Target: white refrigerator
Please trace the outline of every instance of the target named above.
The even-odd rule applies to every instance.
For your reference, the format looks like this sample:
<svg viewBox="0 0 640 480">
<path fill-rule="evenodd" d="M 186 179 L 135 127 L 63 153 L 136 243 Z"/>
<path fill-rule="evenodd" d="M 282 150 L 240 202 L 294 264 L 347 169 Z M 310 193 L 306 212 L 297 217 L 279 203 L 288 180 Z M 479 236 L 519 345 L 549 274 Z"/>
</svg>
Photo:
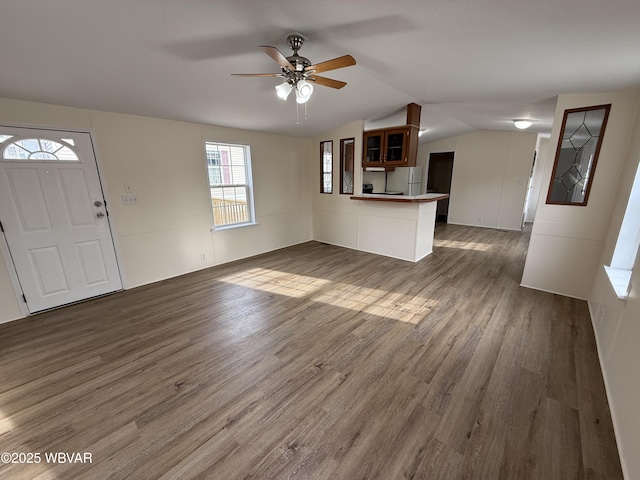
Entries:
<svg viewBox="0 0 640 480">
<path fill-rule="evenodd" d="M 395 193 L 402 192 L 403 195 L 417 195 L 421 194 L 422 166 L 418 166 L 414 167 L 398 167 L 393 171 L 386 172 L 386 192 L 391 193 Z"/>
</svg>

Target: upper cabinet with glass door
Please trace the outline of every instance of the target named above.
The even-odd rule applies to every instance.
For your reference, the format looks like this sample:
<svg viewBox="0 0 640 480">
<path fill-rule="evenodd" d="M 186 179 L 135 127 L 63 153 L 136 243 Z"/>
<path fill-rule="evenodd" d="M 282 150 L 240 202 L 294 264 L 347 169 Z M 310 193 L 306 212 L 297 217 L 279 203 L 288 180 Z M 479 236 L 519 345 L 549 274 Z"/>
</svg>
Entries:
<svg viewBox="0 0 640 480">
<path fill-rule="evenodd" d="M 407 142 L 409 133 L 408 128 L 404 127 L 399 129 L 386 130 L 384 135 L 385 141 L 385 152 L 384 161 L 389 164 L 392 163 L 405 163 L 407 152 Z"/>
<path fill-rule="evenodd" d="M 380 166 L 383 160 L 383 153 L 384 133 L 381 131 L 374 131 L 370 132 L 365 132 L 363 140 L 364 147 L 363 152 L 364 152 L 363 165 Z"/>
<path fill-rule="evenodd" d="M 406 125 L 365 131 L 363 135 L 363 156 L 362 165 L 365 169 L 373 167 L 377 169 L 393 170 L 397 167 L 408 166 L 416 166 L 421 106 L 411 102 L 407 107 Z"/>
<path fill-rule="evenodd" d="M 372 130 L 364 132 L 363 141 L 364 146 L 363 151 L 363 168 L 372 167 L 383 167 L 392 169 L 399 166 L 415 166 L 417 149 L 418 128 L 411 126 L 404 126 L 387 129 Z"/>
</svg>

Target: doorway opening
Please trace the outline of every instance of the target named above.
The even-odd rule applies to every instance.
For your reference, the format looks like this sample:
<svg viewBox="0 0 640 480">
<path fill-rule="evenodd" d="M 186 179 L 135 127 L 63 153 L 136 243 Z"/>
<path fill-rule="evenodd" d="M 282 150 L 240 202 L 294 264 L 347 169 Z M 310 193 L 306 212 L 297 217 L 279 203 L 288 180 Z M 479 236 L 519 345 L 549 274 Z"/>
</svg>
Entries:
<svg viewBox="0 0 640 480">
<path fill-rule="evenodd" d="M 452 177 L 453 165 L 455 152 L 441 152 L 439 153 L 431 153 L 429 157 L 429 164 L 427 180 L 427 193 L 443 193 L 450 194 Z M 449 198 L 437 201 L 437 208 L 436 217 L 437 221 L 446 223 L 448 219 L 449 202 Z"/>
</svg>

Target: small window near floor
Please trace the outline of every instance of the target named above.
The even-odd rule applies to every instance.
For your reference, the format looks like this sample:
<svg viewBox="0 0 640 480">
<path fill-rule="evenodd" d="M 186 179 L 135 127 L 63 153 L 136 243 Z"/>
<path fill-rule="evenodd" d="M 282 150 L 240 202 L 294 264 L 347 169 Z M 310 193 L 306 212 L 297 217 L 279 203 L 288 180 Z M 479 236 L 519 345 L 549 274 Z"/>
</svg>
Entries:
<svg viewBox="0 0 640 480">
<path fill-rule="evenodd" d="M 250 148 L 246 145 L 239 145 L 205 142 L 206 161 L 213 217 L 214 228 L 248 225 L 255 223 L 254 218 Z"/>
<path fill-rule="evenodd" d="M 320 151 L 321 173 L 321 186 L 320 193 L 332 194 L 333 170 L 333 141 L 324 141 L 320 143 Z"/>
<path fill-rule="evenodd" d="M 611 265 L 604 268 L 619 299 L 624 299 L 628 297 L 632 271 L 637 258 L 640 242 L 640 165 L 637 170 L 629 199 L 612 258 Z"/>
</svg>

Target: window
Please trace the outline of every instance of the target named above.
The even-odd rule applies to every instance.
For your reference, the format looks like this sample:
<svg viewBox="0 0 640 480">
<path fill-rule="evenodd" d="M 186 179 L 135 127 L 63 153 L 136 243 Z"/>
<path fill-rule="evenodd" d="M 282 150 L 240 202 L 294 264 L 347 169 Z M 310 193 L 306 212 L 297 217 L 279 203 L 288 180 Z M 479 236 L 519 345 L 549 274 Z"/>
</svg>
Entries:
<svg viewBox="0 0 640 480">
<path fill-rule="evenodd" d="M 640 244 L 640 165 L 637 170 L 625 213 L 616 244 L 610 266 L 604 266 L 607 274 L 618 297 L 621 299 L 627 298 L 630 284 L 632 270 L 636 260 Z"/>
<path fill-rule="evenodd" d="M 77 153 L 73 150 L 75 142 L 71 139 L 62 139 L 62 143 L 48 139 L 38 138 L 17 139 L 5 145 L 6 141 L 14 137 L 10 135 L 0 135 L 0 145 L 2 145 L 2 160 L 37 161 L 47 160 L 68 161 L 79 161 Z"/>
<path fill-rule="evenodd" d="M 217 185 L 222 183 L 221 164 L 221 156 L 219 150 L 208 150 L 207 148 L 206 154 L 207 158 L 209 185 Z"/>
<path fill-rule="evenodd" d="M 324 141 L 320 143 L 321 171 L 321 188 L 320 192 L 330 194 L 332 193 L 333 168 L 333 156 L 332 151 L 333 141 Z"/>
<path fill-rule="evenodd" d="M 250 147 L 243 145 L 235 145 L 205 142 L 206 160 L 214 224 L 213 228 L 231 226 L 254 224 L 253 201 L 253 196 L 250 159 Z"/>
<path fill-rule="evenodd" d="M 355 138 L 340 139 L 340 174 L 341 178 L 340 183 L 340 194 L 353 194 L 354 178 L 354 152 Z"/>
</svg>

